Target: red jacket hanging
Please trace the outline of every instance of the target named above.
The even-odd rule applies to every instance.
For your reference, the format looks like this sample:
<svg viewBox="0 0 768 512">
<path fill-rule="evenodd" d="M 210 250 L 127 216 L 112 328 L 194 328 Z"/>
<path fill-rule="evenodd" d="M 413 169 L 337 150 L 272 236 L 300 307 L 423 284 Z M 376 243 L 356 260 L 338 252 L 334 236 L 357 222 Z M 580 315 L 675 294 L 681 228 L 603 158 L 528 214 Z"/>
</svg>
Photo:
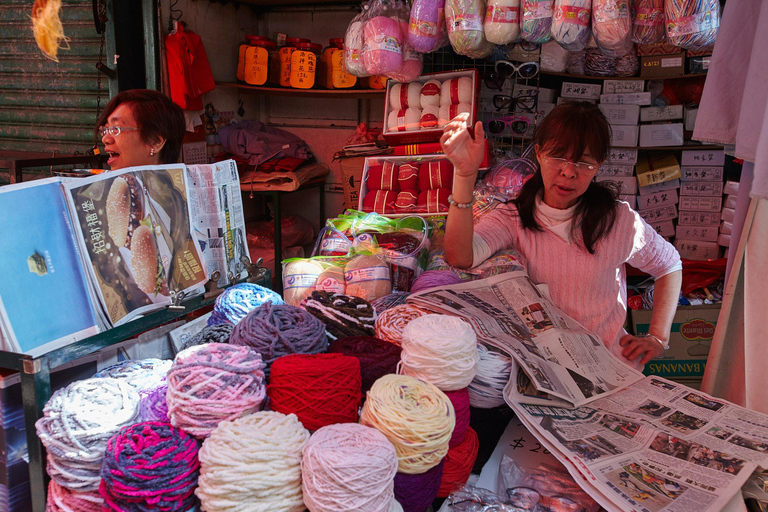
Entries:
<svg viewBox="0 0 768 512">
<path fill-rule="evenodd" d="M 183 109 L 192 110 L 201 110 L 203 106 L 201 95 L 214 89 L 215 84 L 205 50 L 200 36 L 191 31 L 186 31 L 180 22 L 175 32 L 168 35 L 165 40 L 171 95 L 172 100 Z"/>
</svg>

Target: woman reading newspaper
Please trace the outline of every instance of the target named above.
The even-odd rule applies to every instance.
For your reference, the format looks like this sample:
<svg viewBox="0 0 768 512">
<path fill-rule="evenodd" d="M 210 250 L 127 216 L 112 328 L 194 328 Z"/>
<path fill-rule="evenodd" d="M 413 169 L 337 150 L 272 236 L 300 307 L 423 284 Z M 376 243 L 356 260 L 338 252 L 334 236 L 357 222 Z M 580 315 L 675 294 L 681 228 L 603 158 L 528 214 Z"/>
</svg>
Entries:
<svg viewBox="0 0 768 512">
<path fill-rule="evenodd" d="M 516 199 L 501 205 L 474 224 L 472 210 L 474 184 L 483 154 L 483 126 L 479 121 L 474 127 L 467 126 L 468 115 L 459 115 L 445 127 L 441 142 L 444 152 L 456 168 L 445 235 L 445 255 L 450 264 L 460 268 L 473 268 L 501 249 L 515 248 L 525 260 L 530 278 L 537 284 L 547 284 L 554 303 L 566 313 L 597 334 L 612 353 L 637 368 L 664 353 L 681 286 L 681 260 L 675 248 L 661 237 L 625 202 L 617 200 L 614 192 L 592 179 L 609 152 L 610 130 L 608 122 L 596 105 L 584 102 L 569 102 L 555 108 L 539 125 L 534 140 L 539 169 L 525 185 Z M 639 337 L 627 334 L 623 329 L 627 302 L 625 263 L 650 274 L 655 280 L 654 308 L 648 335 Z"/>
</svg>

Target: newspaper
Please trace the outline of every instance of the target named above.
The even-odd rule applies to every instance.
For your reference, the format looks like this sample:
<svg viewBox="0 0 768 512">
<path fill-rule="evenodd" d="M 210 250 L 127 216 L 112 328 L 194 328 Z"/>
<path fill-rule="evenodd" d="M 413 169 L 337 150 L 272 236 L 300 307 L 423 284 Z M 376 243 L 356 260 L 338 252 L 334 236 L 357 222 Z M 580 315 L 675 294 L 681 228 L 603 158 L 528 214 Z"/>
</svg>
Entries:
<svg viewBox="0 0 768 512">
<path fill-rule="evenodd" d="M 583 405 L 642 379 L 643 375 L 621 361 L 608 350 L 597 336 L 563 313 L 549 299 L 530 279 L 524 271 L 503 274 L 480 280 L 424 291 L 410 296 L 407 301 L 433 311 L 461 317 L 473 326 L 479 342 L 494 346 L 513 357 L 529 377 L 535 392 L 549 403 L 554 399 L 561 399 L 560 405 Z"/>
</svg>

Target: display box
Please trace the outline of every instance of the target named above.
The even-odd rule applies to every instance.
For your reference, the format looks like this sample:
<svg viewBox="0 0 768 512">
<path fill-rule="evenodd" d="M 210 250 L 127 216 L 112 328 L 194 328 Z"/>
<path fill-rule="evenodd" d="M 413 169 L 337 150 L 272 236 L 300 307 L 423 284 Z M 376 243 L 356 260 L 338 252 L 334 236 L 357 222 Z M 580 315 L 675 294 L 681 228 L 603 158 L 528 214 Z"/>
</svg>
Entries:
<svg viewBox="0 0 768 512">
<path fill-rule="evenodd" d="M 628 195 L 634 195 L 637 191 L 637 181 L 632 177 L 596 176 L 595 181 L 614 186 L 618 194 Z"/>
<path fill-rule="evenodd" d="M 602 94 L 609 94 L 632 93 L 643 92 L 645 81 L 643 80 L 604 80 L 603 85 Z"/>
<path fill-rule="evenodd" d="M 684 110 L 682 105 L 671 105 L 664 107 L 645 107 L 640 109 L 640 122 L 650 122 L 674 120 L 683 119 L 683 114 Z"/>
<path fill-rule="evenodd" d="M 638 149 L 633 149 L 619 148 L 611 147 L 607 159 L 606 157 L 606 162 L 614 164 L 630 164 L 635 165 L 638 161 Z"/>
<path fill-rule="evenodd" d="M 641 196 L 644 195 L 654 194 L 659 192 L 680 188 L 680 179 L 675 179 L 673 180 L 667 181 L 646 186 L 638 187 L 638 191 Z"/>
<path fill-rule="evenodd" d="M 683 54 L 679 53 L 677 54 L 642 56 L 640 58 L 640 76 L 645 79 L 660 78 L 671 78 L 685 76 L 685 60 Z"/>
<path fill-rule="evenodd" d="M 718 226 L 720 222 L 720 213 L 716 212 L 702 212 L 684 211 L 679 214 L 678 225 L 710 226 Z"/>
<path fill-rule="evenodd" d="M 682 166 L 724 166 L 725 156 L 724 150 L 685 150 L 682 152 L 681 163 Z"/>
<path fill-rule="evenodd" d="M 701 261 L 713 259 L 717 259 L 719 254 L 719 247 L 717 243 L 711 242 L 703 242 L 680 239 L 676 239 L 674 245 L 682 258 L 687 259 Z"/>
<path fill-rule="evenodd" d="M 695 127 L 695 124 L 698 113 L 698 106 L 694 106 L 690 107 L 685 105 L 683 117 L 684 121 L 684 126 L 686 131 L 693 131 Z"/>
<path fill-rule="evenodd" d="M 670 43 L 662 42 L 663 43 L 641 44 L 636 45 L 636 51 L 638 56 L 659 55 L 681 54 L 685 51 L 683 49 Z"/>
<path fill-rule="evenodd" d="M 651 104 L 651 92 L 639 92 L 637 93 L 605 94 L 600 95 L 600 103 L 609 104 L 620 104 L 647 105 Z"/>
<path fill-rule="evenodd" d="M 640 216 L 648 223 L 651 224 L 663 221 L 670 220 L 677 218 L 678 216 L 676 205 L 668 205 L 657 208 L 651 208 L 639 211 Z"/>
<path fill-rule="evenodd" d="M 630 177 L 634 176 L 634 165 L 615 164 L 608 162 L 610 163 L 604 163 L 598 170 L 596 174 L 598 176 Z"/>
<path fill-rule="evenodd" d="M 444 129 L 438 124 L 428 123 L 434 127 L 424 129 L 417 129 L 405 130 L 404 126 L 390 125 L 391 99 L 392 89 L 397 82 L 393 80 L 388 80 L 386 86 L 385 105 L 383 123 L 383 138 L 391 145 L 400 145 L 439 141 Z M 473 88 L 470 95 L 469 111 L 470 115 L 469 123 L 473 126 L 477 119 L 479 82 L 479 73 L 474 69 L 447 72 L 431 73 L 423 75 L 413 82 L 424 84 L 430 80 L 438 80 L 442 83 L 453 78 L 469 77 Z"/>
<path fill-rule="evenodd" d="M 636 167 L 638 185 L 642 187 L 678 179 L 681 177 L 680 167 L 674 154 L 669 151 L 664 153 L 646 154 L 639 158 Z"/>
<path fill-rule="evenodd" d="M 721 220 L 728 222 L 733 223 L 735 216 L 735 210 L 733 209 L 727 208 L 723 208 L 722 211 L 721 216 Z"/>
<path fill-rule="evenodd" d="M 684 140 L 682 123 L 666 123 L 664 124 L 649 124 L 640 126 L 639 147 L 645 147 L 681 146 Z"/>
<path fill-rule="evenodd" d="M 339 162 L 343 176 L 344 208 L 356 208 L 359 203 L 359 194 L 365 161 L 365 157 L 352 157 L 350 158 L 340 158 Z"/>
<path fill-rule="evenodd" d="M 704 166 L 698 167 L 684 166 L 681 169 L 681 178 L 683 182 L 696 181 L 723 181 L 724 167 Z"/>
<path fill-rule="evenodd" d="M 562 82 L 560 97 L 573 99 L 594 100 L 599 99 L 602 88 L 600 84 L 594 84 L 575 82 Z"/>
<path fill-rule="evenodd" d="M 644 371 L 645 375 L 656 375 L 667 378 L 684 377 L 698 377 L 703 376 L 707 358 L 717 323 L 721 305 L 719 304 L 696 306 L 682 306 L 678 307 L 674 316 L 671 328 L 669 341 L 670 349 L 665 352 L 663 358 L 650 361 L 645 367 Z M 652 310 L 632 310 L 631 314 L 633 331 L 638 335 L 647 333 L 650 325 Z"/>
<path fill-rule="evenodd" d="M 678 204 L 678 198 L 677 191 L 673 189 L 673 190 L 659 192 L 657 193 L 637 197 L 639 211 L 651 208 L 656 208 L 671 205 Z"/>
<path fill-rule="evenodd" d="M 707 181 L 689 181 L 681 183 L 680 194 L 682 196 L 698 196 L 719 197 L 723 195 L 723 182 Z"/>
<path fill-rule="evenodd" d="M 724 186 L 723 193 L 729 195 L 738 195 L 739 182 L 733 181 L 727 181 Z"/>
<path fill-rule="evenodd" d="M 695 241 L 701 241 L 712 242 L 717 241 L 719 230 L 719 225 L 711 226 L 700 226 L 682 225 L 678 224 L 676 228 L 676 238 Z"/>
<path fill-rule="evenodd" d="M 657 221 L 649 224 L 658 234 L 665 238 L 669 238 L 675 235 L 675 228 L 674 224 L 672 220 L 668 220 L 664 221 Z"/>
<path fill-rule="evenodd" d="M 600 104 L 599 107 L 611 125 L 637 125 L 639 116 L 640 109 L 639 105 L 624 105 Z"/>
<path fill-rule="evenodd" d="M 687 196 L 681 196 L 679 204 L 679 211 L 720 212 L 722 207 L 722 197 L 709 197 Z"/>
<path fill-rule="evenodd" d="M 637 146 L 638 134 L 638 126 L 620 125 L 615 125 L 611 127 L 611 147 L 632 147 Z"/>
<path fill-rule="evenodd" d="M 516 83 L 513 88 L 513 97 L 530 96 L 537 96 L 539 102 L 554 103 L 555 101 L 557 91 L 554 89 L 532 86 Z"/>
</svg>

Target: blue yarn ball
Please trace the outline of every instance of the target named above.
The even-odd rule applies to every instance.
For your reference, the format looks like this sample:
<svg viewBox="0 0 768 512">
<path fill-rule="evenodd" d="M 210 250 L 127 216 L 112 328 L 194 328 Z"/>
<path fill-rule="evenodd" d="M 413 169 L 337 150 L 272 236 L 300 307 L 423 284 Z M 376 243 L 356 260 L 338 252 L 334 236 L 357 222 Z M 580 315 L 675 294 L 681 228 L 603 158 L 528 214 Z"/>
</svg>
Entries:
<svg viewBox="0 0 768 512">
<path fill-rule="evenodd" d="M 231 287 L 226 290 L 216 299 L 213 311 L 207 323 L 208 326 L 216 325 L 224 323 L 236 324 L 251 311 L 265 303 L 270 302 L 276 305 L 284 304 L 283 300 L 279 294 L 269 289 L 262 286 L 250 283 L 241 283 Z"/>
</svg>

